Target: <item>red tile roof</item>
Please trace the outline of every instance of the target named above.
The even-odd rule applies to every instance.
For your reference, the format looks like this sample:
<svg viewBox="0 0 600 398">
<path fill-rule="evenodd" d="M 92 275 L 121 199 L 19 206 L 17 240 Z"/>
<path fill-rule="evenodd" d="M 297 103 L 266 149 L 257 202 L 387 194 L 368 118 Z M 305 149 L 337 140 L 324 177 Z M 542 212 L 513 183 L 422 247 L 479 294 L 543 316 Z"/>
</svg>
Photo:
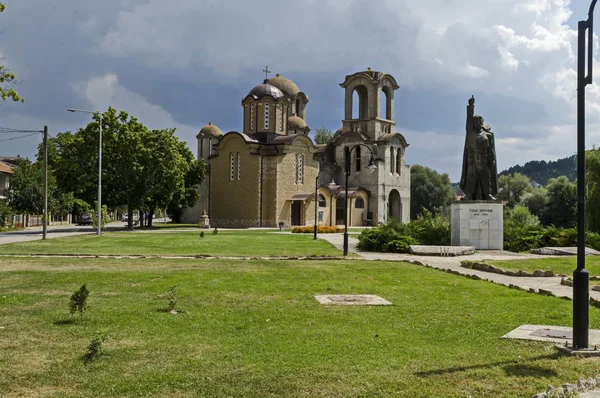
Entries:
<svg viewBox="0 0 600 398">
<path fill-rule="evenodd" d="M 8 173 L 12 174 L 13 172 L 10 166 L 9 167 L 6 163 L 0 162 L 0 172 L 4 173 Z"/>
</svg>

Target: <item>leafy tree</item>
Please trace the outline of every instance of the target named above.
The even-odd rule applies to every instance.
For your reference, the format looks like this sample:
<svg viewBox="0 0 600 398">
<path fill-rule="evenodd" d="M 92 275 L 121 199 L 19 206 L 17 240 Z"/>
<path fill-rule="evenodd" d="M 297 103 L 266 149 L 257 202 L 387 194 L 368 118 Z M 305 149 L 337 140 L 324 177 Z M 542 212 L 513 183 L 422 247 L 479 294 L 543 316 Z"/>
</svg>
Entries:
<svg viewBox="0 0 600 398">
<path fill-rule="evenodd" d="M 560 228 L 570 228 L 576 226 L 576 205 L 577 201 L 576 194 L 576 187 L 575 183 L 569 181 L 567 177 L 562 176 L 550 180 L 546 188 L 548 192 L 548 204 L 545 211 L 542 214 L 542 223 L 545 225 L 554 225 Z"/>
<path fill-rule="evenodd" d="M 519 203 L 523 194 L 532 190 L 529 177 L 519 173 L 515 173 L 511 175 L 503 175 L 499 177 L 498 182 L 499 187 L 498 198 L 500 199 L 509 201 L 510 206 Z"/>
<path fill-rule="evenodd" d="M 184 190 L 174 194 L 172 199 L 167 207 L 167 211 L 175 222 L 179 222 L 182 208 L 186 206 L 190 207 L 195 205 L 199 197 L 198 186 L 202 181 L 205 174 L 206 165 L 203 159 L 195 159 L 191 151 L 181 142 L 179 145 L 179 150 L 190 166 L 184 177 Z"/>
<path fill-rule="evenodd" d="M 600 154 L 599 150 L 595 149 L 586 152 L 586 200 L 588 205 L 586 207 L 586 222 L 588 230 L 595 232 L 600 232 L 600 206 L 596 205 L 600 202 Z"/>
<path fill-rule="evenodd" d="M 0 65 L 0 84 L 4 84 L 0 86 L 0 98 L 3 102 L 9 99 L 16 102 L 24 102 L 24 100 L 18 93 L 14 88 L 9 86 L 16 83 L 16 75 L 3 65 Z M 6 7 L 4 3 L 0 3 L 0 12 L 4 12 L 5 8 Z"/>
<path fill-rule="evenodd" d="M 323 127 L 316 129 L 315 138 L 315 143 L 318 144 L 327 144 L 332 137 L 333 137 L 333 133 L 329 130 L 324 127 Z"/>
<path fill-rule="evenodd" d="M 40 163 L 34 163 L 27 159 L 24 159 L 19 161 L 11 178 L 8 193 L 8 204 L 16 210 L 21 212 L 39 214 L 43 214 L 44 204 L 44 177 L 43 168 Z"/>
<path fill-rule="evenodd" d="M 521 199 L 521 203 L 529 209 L 532 214 L 540 218 L 542 214 L 545 210 L 548 203 L 548 192 L 544 187 L 532 189 L 531 191 L 524 194 Z"/>
<path fill-rule="evenodd" d="M 174 207 L 191 206 L 198 201 L 198 186 L 201 182 L 205 173 L 204 160 L 195 160 L 190 150 L 174 135 L 175 129 L 149 131 L 145 136 L 144 144 L 148 151 L 147 163 L 145 168 L 147 188 L 145 205 L 149 213 L 149 226 L 152 226 L 152 216 L 157 209 L 163 209 L 172 202 Z"/>
<path fill-rule="evenodd" d="M 440 174 L 436 171 L 428 167 L 417 165 L 411 166 L 411 219 L 416 219 L 419 214 L 426 210 L 434 214 L 440 214 L 448 210 L 450 204 L 455 200 L 455 192 L 451 185 L 449 177 L 446 173 Z"/>
</svg>

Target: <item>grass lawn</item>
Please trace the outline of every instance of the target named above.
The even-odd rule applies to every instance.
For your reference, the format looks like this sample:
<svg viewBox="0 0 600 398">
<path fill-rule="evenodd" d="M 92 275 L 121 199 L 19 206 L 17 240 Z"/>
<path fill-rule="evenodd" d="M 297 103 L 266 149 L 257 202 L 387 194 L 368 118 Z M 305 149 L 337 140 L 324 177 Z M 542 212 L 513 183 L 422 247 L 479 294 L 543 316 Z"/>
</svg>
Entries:
<svg viewBox="0 0 600 398">
<path fill-rule="evenodd" d="M 531 272 L 537 270 L 552 270 L 556 274 L 565 274 L 571 277 L 576 267 L 576 256 L 565 256 L 563 257 L 544 258 L 534 259 L 508 260 L 504 261 L 497 261 L 483 260 L 488 264 L 496 266 L 506 270 L 521 270 Z M 591 275 L 600 275 L 600 257 L 596 256 L 586 256 L 586 268 Z"/>
<path fill-rule="evenodd" d="M 0 266 L 0 393 L 4 397 L 54 396 L 67 397 L 439 397 L 527 397 L 553 386 L 598 374 L 599 359 L 579 359 L 558 354 L 552 344 L 498 338 L 521 324 L 570 325 L 571 303 L 561 299 L 536 295 L 404 263 L 353 261 L 223 261 L 219 260 L 4 258 Z M 317 304 L 313 294 L 372 293 L 394 302 L 392 307 L 327 307 Z M 68 316 L 68 297 L 85 282 L 90 290 L 89 309 L 82 320 Z M 108 335 L 103 356 L 86 364 L 82 358 L 91 339 L 98 330 Z M 172 285 L 177 285 L 179 314 L 166 313 L 167 300 L 162 296 Z M 600 328 L 600 311 L 590 308 L 591 327 Z"/>
<path fill-rule="evenodd" d="M 117 232 L 105 233 L 99 237 L 93 234 L 9 244 L 0 245 L 0 254 L 69 254 L 114 255 L 204 255 L 227 256 L 274 256 L 341 255 L 342 252 L 326 241 L 320 239 L 314 242 L 312 234 L 286 234 L 270 233 L 262 231 L 221 231 L 215 236 L 209 231 L 205 231 L 204 239 L 199 237 L 200 231 L 194 232 Z"/>
</svg>

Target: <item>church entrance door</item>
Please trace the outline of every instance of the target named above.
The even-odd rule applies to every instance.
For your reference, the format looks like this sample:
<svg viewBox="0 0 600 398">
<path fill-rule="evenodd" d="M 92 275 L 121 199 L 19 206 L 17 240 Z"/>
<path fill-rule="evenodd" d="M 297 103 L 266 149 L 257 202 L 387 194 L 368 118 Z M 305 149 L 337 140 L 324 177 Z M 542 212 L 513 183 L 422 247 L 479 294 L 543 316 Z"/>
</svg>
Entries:
<svg viewBox="0 0 600 398">
<path fill-rule="evenodd" d="M 301 225 L 301 208 L 302 202 L 300 201 L 294 201 L 292 202 L 291 211 L 291 224 L 295 226 Z"/>
<path fill-rule="evenodd" d="M 400 195 L 398 191 L 394 189 L 390 192 L 389 196 L 388 207 L 388 213 L 389 217 L 394 219 L 398 221 L 402 221 L 402 208 Z"/>
</svg>

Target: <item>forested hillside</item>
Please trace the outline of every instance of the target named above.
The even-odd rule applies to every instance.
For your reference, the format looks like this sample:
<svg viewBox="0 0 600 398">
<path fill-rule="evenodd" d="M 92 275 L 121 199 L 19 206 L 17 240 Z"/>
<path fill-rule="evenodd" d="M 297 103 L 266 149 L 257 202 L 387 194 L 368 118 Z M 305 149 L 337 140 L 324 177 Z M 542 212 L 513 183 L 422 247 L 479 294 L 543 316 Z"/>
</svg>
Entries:
<svg viewBox="0 0 600 398">
<path fill-rule="evenodd" d="M 549 179 L 558 177 L 563 175 L 573 182 L 576 178 L 576 156 L 574 155 L 570 157 L 559 159 L 556 161 L 531 161 L 524 164 L 523 166 L 519 165 L 514 166 L 500 173 L 499 175 L 504 175 L 516 173 L 520 173 L 526 175 L 533 181 L 545 186 Z"/>
</svg>

